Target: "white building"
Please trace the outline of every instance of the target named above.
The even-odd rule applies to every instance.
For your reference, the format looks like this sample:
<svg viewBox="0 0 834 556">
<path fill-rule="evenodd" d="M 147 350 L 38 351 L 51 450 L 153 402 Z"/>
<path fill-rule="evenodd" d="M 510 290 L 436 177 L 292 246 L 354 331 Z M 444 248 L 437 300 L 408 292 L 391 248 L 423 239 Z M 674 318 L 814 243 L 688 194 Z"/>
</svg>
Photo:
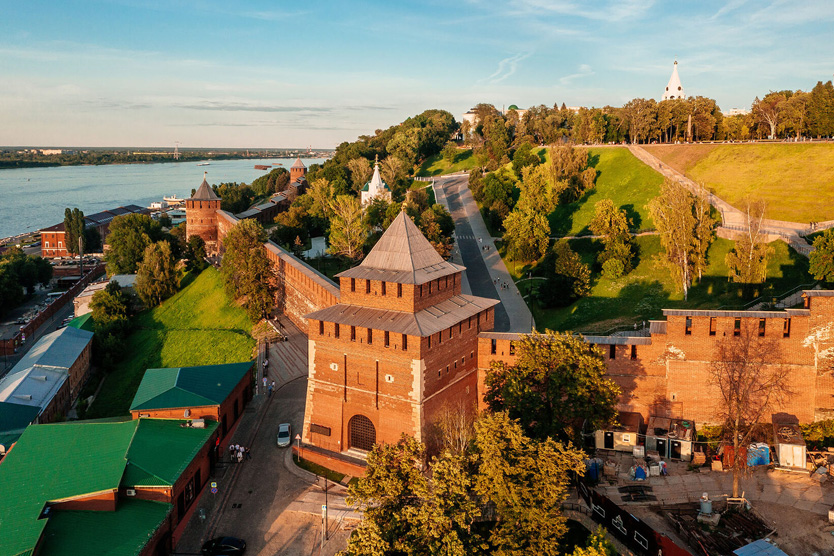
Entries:
<svg viewBox="0 0 834 556">
<path fill-rule="evenodd" d="M 370 203 L 373 199 L 378 197 L 383 198 L 390 202 L 392 198 L 390 189 L 381 178 L 379 170 L 378 159 L 374 166 L 374 172 L 369 182 L 365 184 L 361 192 L 361 203 L 363 207 Z"/>
<path fill-rule="evenodd" d="M 686 97 L 685 92 L 682 86 L 677 67 L 678 63 L 675 59 L 672 73 L 670 79 L 662 96 L 662 100 L 681 99 L 685 99 Z"/>
</svg>

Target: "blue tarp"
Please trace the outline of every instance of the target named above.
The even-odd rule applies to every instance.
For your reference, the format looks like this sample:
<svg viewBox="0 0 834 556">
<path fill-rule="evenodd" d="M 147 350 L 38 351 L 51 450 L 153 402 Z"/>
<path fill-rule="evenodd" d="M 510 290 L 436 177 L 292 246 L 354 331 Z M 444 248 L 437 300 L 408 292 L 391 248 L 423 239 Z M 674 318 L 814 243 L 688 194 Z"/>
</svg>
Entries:
<svg viewBox="0 0 834 556">
<path fill-rule="evenodd" d="M 748 466 L 769 465 L 770 461 L 769 446 L 764 443 L 753 443 L 748 448 L 748 455 L 747 462 Z"/>
<path fill-rule="evenodd" d="M 733 554 L 737 556 L 789 556 L 789 555 L 777 547 L 763 539 L 761 539 L 735 550 Z"/>
</svg>

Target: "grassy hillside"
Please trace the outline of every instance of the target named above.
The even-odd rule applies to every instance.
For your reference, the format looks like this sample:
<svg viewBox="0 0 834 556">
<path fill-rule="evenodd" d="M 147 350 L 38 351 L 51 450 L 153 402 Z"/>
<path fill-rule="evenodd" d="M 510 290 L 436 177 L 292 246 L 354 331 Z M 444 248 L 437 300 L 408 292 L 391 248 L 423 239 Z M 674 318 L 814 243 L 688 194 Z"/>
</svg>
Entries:
<svg viewBox="0 0 834 556">
<path fill-rule="evenodd" d="M 465 150 L 459 149 L 452 163 L 447 162 L 440 153 L 427 159 L 421 166 L 416 175 L 419 177 L 428 177 L 474 169 L 477 165 L 471 149 Z"/>
<path fill-rule="evenodd" d="M 690 290 L 688 302 L 684 302 L 682 292 L 677 291 L 668 269 L 657 262 L 663 251 L 658 236 L 642 236 L 634 239 L 639 252 L 635 269 L 625 277 L 614 281 L 604 278 L 597 272 L 593 273 L 591 294 L 563 309 L 542 309 L 534 301 L 531 307 L 539 329 L 605 332 L 613 327 L 661 317 L 663 308 L 713 309 L 724 306 L 737 307 L 747 302 L 739 285 L 728 282 L 724 258 L 734 245 L 730 240 L 716 239 L 709 251 L 709 266 L 702 280 Z M 808 260 L 798 254 L 783 242 L 777 240 L 771 244 L 774 253 L 769 257 L 767 282 L 753 293 L 753 297 L 761 295 L 779 295 L 801 284 L 814 282 L 808 271 Z M 570 241 L 572 249 L 580 254 L 587 264 L 592 265 L 601 246 L 596 240 L 580 239 Z M 515 269 L 511 262 L 507 267 L 518 276 L 526 277 L 527 267 Z M 520 283 L 522 294 L 526 293 L 529 281 Z M 533 284 L 544 284 L 542 280 Z"/>
<path fill-rule="evenodd" d="M 158 307 L 140 314 L 133 319 L 133 331 L 125 343 L 125 354 L 121 363 L 106 379 L 99 394 L 87 414 L 88 418 L 108 417 L 126 414 L 146 369 L 241 362 L 251 359 L 255 342 L 250 336 L 251 324 L 243 310 L 230 302 L 224 292 L 219 272 L 210 266 L 178 293 Z"/>
<path fill-rule="evenodd" d="M 806 223 L 834 219 L 834 143 L 803 144 L 765 143 L 760 144 L 680 145 L 646 146 L 647 151 L 694 180 L 703 183 L 720 197 L 739 208 L 743 199 L 748 196 L 763 199 L 768 205 L 767 216 L 775 219 Z"/>
<path fill-rule="evenodd" d="M 658 195 L 663 179 L 660 175 L 637 159 L 624 147 L 590 149 L 590 160 L 598 175 L 595 188 L 581 199 L 568 205 L 559 205 L 549 218 L 552 235 L 558 236 L 590 235 L 587 227 L 594 214 L 594 204 L 603 199 L 612 199 L 615 205 L 625 210 L 632 221 L 632 230 L 650 230 L 653 226 L 646 207 L 649 201 Z"/>
</svg>

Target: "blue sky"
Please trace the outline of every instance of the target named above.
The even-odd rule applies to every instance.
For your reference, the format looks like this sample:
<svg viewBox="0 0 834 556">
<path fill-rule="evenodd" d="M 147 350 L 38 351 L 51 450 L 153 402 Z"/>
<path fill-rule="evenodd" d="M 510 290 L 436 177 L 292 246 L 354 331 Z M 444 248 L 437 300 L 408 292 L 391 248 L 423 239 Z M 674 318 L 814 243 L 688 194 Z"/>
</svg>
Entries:
<svg viewBox="0 0 834 556">
<path fill-rule="evenodd" d="M 676 56 L 685 92 L 715 98 L 723 109 L 749 106 L 754 97 L 773 89 L 810 89 L 819 80 L 830 80 L 834 71 L 834 1 L 730 1 L 726 2 L 535 0 L 328 2 L 178 0 L 66 1 L 0 1 L 0 145 L 166 146 L 178 141 L 189 147 L 330 147 L 396 123 L 427 108 L 444 108 L 457 117 L 478 102 L 525 107 L 553 103 L 590 106 L 619 105 L 634 97 L 660 98 Z"/>
</svg>

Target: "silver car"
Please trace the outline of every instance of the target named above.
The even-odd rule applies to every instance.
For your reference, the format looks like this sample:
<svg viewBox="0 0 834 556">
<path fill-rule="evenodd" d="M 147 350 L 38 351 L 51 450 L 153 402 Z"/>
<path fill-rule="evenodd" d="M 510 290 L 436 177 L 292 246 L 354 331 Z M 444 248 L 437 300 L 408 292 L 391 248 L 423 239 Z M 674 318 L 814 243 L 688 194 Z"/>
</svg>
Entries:
<svg viewBox="0 0 834 556">
<path fill-rule="evenodd" d="M 277 447 L 286 447 L 290 445 L 292 440 L 291 431 L 291 425 L 288 423 L 284 423 L 279 425 L 277 437 Z"/>
</svg>

